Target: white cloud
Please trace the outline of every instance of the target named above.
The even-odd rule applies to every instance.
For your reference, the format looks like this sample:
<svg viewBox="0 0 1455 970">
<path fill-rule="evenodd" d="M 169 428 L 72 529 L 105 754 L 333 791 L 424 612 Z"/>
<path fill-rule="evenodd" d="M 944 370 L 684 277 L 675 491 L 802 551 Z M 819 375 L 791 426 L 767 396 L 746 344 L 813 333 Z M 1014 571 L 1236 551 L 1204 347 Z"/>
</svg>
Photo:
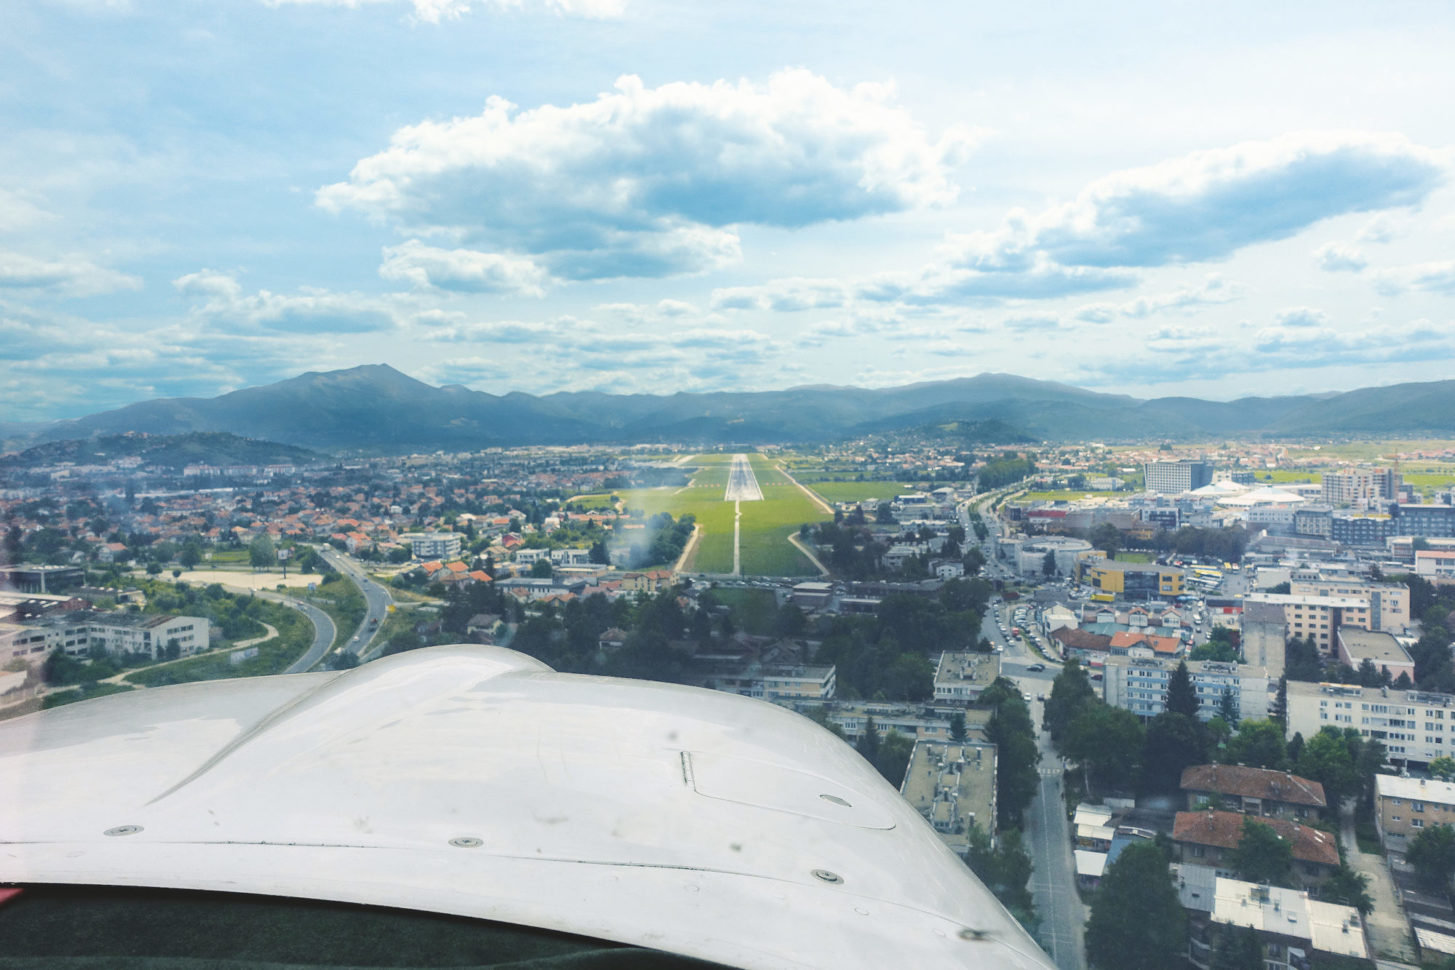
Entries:
<svg viewBox="0 0 1455 970">
<path fill-rule="evenodd" d="M 748 309 L 786 312 L 841 307 L 848 299 L 848 287 L 842 281 L 831 279 L 785 278 L 756 286 L 721 288 L 713 290 L 710 304 L 716 309 Z"/>
<path fill-rule="evenodd" d="M 183 294 L 225 298 L 235 298 L 241 295 L 242 289 L 237 280 L 230 275 L 208 269 L 204 269 L 193 273 L 184 275 L 173 280 L 173 286 Z"/>
<path fill-rule="evenodd" d="M 1455 260 L 1430 262 L 1380 271 L 1375 274 L 1376 285 L 1380 291 L 1388 295 L 1393 295 L 1409 290 L 1414 290 L 1447 294 L 1455 294 Z"/>
<path fill-rule="evenodd" d="M 1294 133 L 1275 139 L 1194 153 L 1153 166 L 1117 172 L 1089 184 L 1073 202 L 1049 208 L 1035 216 L 1019 210 L 1010 213 L 1000 231 L 964 237 L 959 264 L 976 268 L 1016 269 L 1028 266 L 1038 254 L 1061 265 L 1095 267 L 1145 267 L 1223 259 L 1246 246 L 1288 237 L 1332 215 L 1416 205 L 1446 180 L 1451 164 L 1449 153 L 1426 149 L 1397 134 L 1341 133 Z"/>
<path fill-rule="evenodd" d="M 400 245 L 383 249 L 384 260 L 379 269 L 380 276 L 387 280 L 406 282 L 423 289 L 436 289 L 475 293 L 503 293 L 538 297 L 544 295 L 547 273 L 530 259 L 463 249 L 448 250 L 429 246 L 417 240 L 410 240 Z"/>
<path fill-rule="evenodd" d="M 1358 272 L 1367 267 L 1368 262 L 1362 251 L 1355 247 L 1331 242 L 1315 250 L 1314 257 L 1321 270 L 1332 272 Z"/>
<path fill-rule="evenodd" d="M 98 265 L 83 256 L 71 255 L 53 259 L 42 259 L 16 252 L 0 252 L 0 289 L 15 289 L 39 292 L 60 296 L 85 296 L 142 288 L 142 282 L 139 278 Z"/>
<path fill-rule="evenodd" d="M 0 188 L 0 232 L 13 232 L 30 228 L 54 218 L 51 214 L 15 192 Z"/>
<path fill-rule="evenodd" d="M 392 329 L 399 324 L 399 315 L 392 301 L 376 297 L 306 288 L 295 294 L 277 294 L 264 289 L 247 295 L 233 277 L 209 269 L 176 278 L 172 283 L 181 292 L 206 299 L 190 311 L 192 318 L 213 328 L 236 331 L 272 331 L 303 335 L 327 333 L 358 333 Z"/>
<path fill-rule="evenodd" d="M 418 235 L 437 235 L 489 249 L 533 256 L 554 275 L 569 279 L 667 275 L 709 269 L 740 258 L 736 226 L 747 224 L 789 227 L 889 213 L 951 201 L 957 192 L 946 171 L 968 145 L 969 135 L 958 128 L 933 141 L 883 85 L 863 84 L 844 90 L 806 70 L 786 70 L 765 82 L 670 83 L 651 89 L 630 75 L 592 102 L 522 110 L 500 98 L 491 98 L 481 115 L 413 125 L 395 132 L 389 148 L 356 164 L 348 180 L 319 189 L 317 203 L 329 210 L 355 209 Z"/>
<path fill-rule="evenodd" d="M 595 19 L 608 19 L 620 17 L 627 6 L 624 0 L 527 0 L 406 0 L 413 7 L 413 17 L 418 21 L 434 24 L 457 19 L 477 8 L 501 11 L 535 8 L 562 15 L 575 15 Z M 404 0 L 262 0 L 269 7 L 297 5 L 340 7 L 352 9 L 384 3 L 400 3 Z"/>
</svg>

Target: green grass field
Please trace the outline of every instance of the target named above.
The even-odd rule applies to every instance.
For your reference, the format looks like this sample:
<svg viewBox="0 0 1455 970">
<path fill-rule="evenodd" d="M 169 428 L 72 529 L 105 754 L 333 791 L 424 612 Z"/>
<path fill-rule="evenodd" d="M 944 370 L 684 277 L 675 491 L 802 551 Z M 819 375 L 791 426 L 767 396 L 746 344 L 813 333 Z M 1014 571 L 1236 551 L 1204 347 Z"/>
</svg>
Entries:
<svg viewBox="0 0 1455 970">
<path fill-rule="evenodd" d="M 915 487 L 903 483 L 884 481 L 807 481 L 795 474 L 800 482 L 830 503 L 843 502 L 876 502 L 890 500 L 899 495 L 916 491 Z"/>
<path fill-rule="evenodd" d="M 713 595 L 723 604 L 732 607 L 734 618 L 745 632 L 755 635 L 766 635 L 770 633 L 777 610 L 775 593 L 766 589 L 735 589 L 723 588 L 713 590 Z"/>
<path fill-rule="evenodd" d="M 1042 501 L 1074 501 L 1089 498 L 1107 498 L 1126 497 L 1131 493 L 1110 491 L 1068 490 L 1050 490 L 1046 491 L 1030 491 L 1021 497 L 1027 500 Z"/>
</svg>

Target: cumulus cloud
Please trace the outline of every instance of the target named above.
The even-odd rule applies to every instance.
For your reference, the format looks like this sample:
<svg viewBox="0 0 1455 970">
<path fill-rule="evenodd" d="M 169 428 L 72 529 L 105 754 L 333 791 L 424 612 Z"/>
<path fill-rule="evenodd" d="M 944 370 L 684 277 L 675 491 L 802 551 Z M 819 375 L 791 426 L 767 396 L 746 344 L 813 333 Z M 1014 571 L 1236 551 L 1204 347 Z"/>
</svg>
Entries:
<svg viewBox="0 0 1455 970">
<path fill-rule="evenodd" d="M 1328 243 L 1316 250 L 1313 256 L 1321 270 L 1332 272 L 1360 272 L 1369 264 L 1362 251 L 1355 247 L 1337 243 Z"/>
<path fill-rule="evenodd" d="M 1194 311 L 1203 307 L 1228 303 L 1238 299 L 1243 295 L 1243 287 L 1235 283 L 1229 283 L 1217 274 L 1209 274 L 1202 283 L 1196 286 L 1185 286 L 1170 292 L 1144 295 L 1120 304 L 1102 303 L 1086 305 L 1076 311 L 1075 318 L 1088 322 L 1102 324 L 1110 322 L 1119 316 L 1141 319 L 1172 311 Z"/>
<path fill-rule="evenodd" d="M 1275 316 L 1275 326 L 1281 328 L 1319 328 L 1326 327 L 1329 322 L 1328 316 L 1324 311 L 1308 307 L 1295 307 L 1279 311 Z"/>
<path fill-rule="evenodd" d="M 1049 331 L 1059 329 L 1061 320 L 1055 315 L 1025 315 L 1009 317 L 1001 321 L 1004 327 L 1011 330 L 1021 332 Z"/>
<path fill-rule="evenodd" d="M 139 278 L 100 266 L 83 256 L 73 255 L 52 259 L 43 259 L 16 252 L 0 252 L 0 290 L 9 289 L 21 290 L 58 296 L 87 296 L 141 288 L 142 282 Z"/>
<path fill-rule="evenodd" d="M 432 24 L 457 19 L 476 8 L 498 10 L 539 9 L 562 15 L 575 15 L 595 19 L 620 18 L 626 6 L 625 0 L 526 0 L 407 0 L 413 10 L 414 20 Z M 397 3 L 401 0 L 262 0 L 266 5 L 273 7 L 300 5 L 340 7 L 352 9 L 384 3 Z"/>
<path fill-rule="evenodd" d="M 591 102 L 524 110 L 493 97 L 480 115 L 400 128 L 386 150 L 358 162 L 347 180 L 319 189 L 316 201 L 329 211 L 356 210 L 421 236 L 435 235 L 491 250 L 532 256 L 556 276 L 569 279 L 665 275 L 709 269 L 740 258 L 736 226 L 747 224 L 789 227 L 889 213 L 953 200 L 956 193 L 947 171 L 968 144 L 969 134 L 956 129 L 933 141 L 882 84 L 842 89 L 803 69 L 776 73 L 766 82 L 669 83 L 652 89 L 630 75 Z"/>
<path fill-rule="evenodd" d="M 1455 260 L 1429 262 L 1381 271 L 1375 275 L 1376 285 L 1380 291 L 1388 295 L 1393 295 L 1409 290 L 1449 294 L 1455 294 Z"/>
<path fill-rule="evenodd" d="M 180 292 L 205 298 L 191 310 L 193 319 L 213 327 L 246 331 L 271 331 L 297 334 L 358 333 L 390 329 L 397 325 L 397 316 L 389 302 L 373 297 L 307 288 L 295 294 L 277 294 L 264 289 L 247 295 L 236 279 L 226 274 L 203 270 L 174 279 L 173 284 Z"/>
<path fill-rule="evenodd" d="M 429 246 L 417 240 L 410 240 L 400 245 L 385 248 L 379 272 L 384 279 L 409 283 L 419 288 L 475 293 L 499 293 L 532 296 L 544 296 L 547 273 L 530 259 L 463 249 L 443 249 Z"/>
<path fill-rule="evenodd" d="M 842 307 L 849 297 L 848 287 L 841 281 L 831 279 L 783 278 L 759 286 L 718 288 L 711 293 L 712 308 L 723 310 L 768 310 L 788 312 Z"/>
</svg>

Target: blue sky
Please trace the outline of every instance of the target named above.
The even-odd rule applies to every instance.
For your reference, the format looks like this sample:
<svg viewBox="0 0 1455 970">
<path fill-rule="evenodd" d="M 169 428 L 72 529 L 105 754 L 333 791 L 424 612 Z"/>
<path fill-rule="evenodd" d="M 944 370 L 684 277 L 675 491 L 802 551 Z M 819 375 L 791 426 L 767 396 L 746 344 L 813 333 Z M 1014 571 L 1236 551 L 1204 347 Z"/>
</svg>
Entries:
<svg viewBox="0 0 1455 970">
<path fill-rule="evenodd" d="M 9 0 L 0 34 L 0 420 L 68 418 L 154 396 L 206 396 L 311 371 L 384 361 L 423 380 L 491 391 L 772 389 L 817 382 L 879 386 L 996 371 L 1145 396 L 1190 394 L 1219 399 L 1447 378 L 1455 367 L 1455 9 L 1444 3 L 996 4 L 830 2 L 682 4 L 621 0 Z"/>
</svg>

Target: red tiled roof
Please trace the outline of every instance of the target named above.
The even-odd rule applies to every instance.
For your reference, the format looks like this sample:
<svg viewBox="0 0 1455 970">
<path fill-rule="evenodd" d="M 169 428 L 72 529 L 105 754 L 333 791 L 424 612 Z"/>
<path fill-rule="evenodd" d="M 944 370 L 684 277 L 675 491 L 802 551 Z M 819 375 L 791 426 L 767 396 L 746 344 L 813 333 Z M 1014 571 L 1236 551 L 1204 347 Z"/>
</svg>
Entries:
<svg viewBox="0 0 1455 970">
<path fill-rule="evenodd" d="M 1184 791 L 1233 795 L 1322 808 L 1327 805 L 1324 789 L 1320 783 L 1284 772 L 1262 768 L 1233 765 L 1208 764 L 1187 767 L 1182 774 L 1181 787 Z"/>
<path fill-rule="evenodd" d="M 1226 849 L 1235 849 L 1241 840 L 1244 821 L 1249 819 L 1269 826 L 1282 838 L 1291 844 L 1293 859 L 1336 867 L 1339 863 L 1338 849 L 1333 834 L 1307 825 L 1271 817 L 1257 817 L 1231 812 L 1211 811 L 1177 812 L 1172 838 L 1176 842 L 1210 846 Z"/>
</svg>

